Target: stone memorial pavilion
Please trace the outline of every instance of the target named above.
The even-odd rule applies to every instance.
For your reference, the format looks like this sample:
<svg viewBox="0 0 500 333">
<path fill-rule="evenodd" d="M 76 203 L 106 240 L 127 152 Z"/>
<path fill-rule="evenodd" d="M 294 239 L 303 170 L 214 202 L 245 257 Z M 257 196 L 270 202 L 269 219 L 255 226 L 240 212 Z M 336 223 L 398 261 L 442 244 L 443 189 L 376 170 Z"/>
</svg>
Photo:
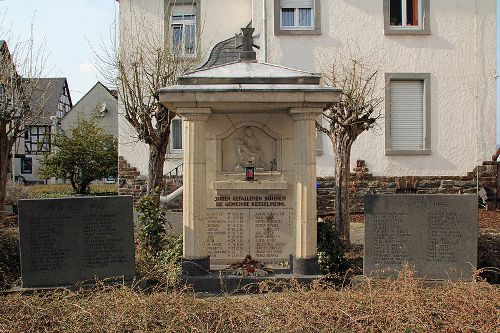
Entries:
<svg viewBox="0 0 500 333">
<path fill-rule="evenodd" d="M 339 101 L 340 89 L 321 86 L 319 75 L 285 67 L 257 62 L 253 47 L 252 28 L 244 28 L 241 61 L 192 72 L 180 77 L 177 85 L 160 89 L 160 102 L 181 116 L 184 124 L 184 152 L 183 273 L 189 275 L 202 275 L 210 270 L 210 265 L 231 263 L 242 260 L 248 253 L 256 259 L 268 263 L 289 261 L 292 256 L 294 275 L 311 275 L 317 273 L 316 158 L 316 134 L 315 121 L 325 108 Z M 246 180 L 244 169 L 250 165 L 255 168 L 255 180 Z"/>
</svg>

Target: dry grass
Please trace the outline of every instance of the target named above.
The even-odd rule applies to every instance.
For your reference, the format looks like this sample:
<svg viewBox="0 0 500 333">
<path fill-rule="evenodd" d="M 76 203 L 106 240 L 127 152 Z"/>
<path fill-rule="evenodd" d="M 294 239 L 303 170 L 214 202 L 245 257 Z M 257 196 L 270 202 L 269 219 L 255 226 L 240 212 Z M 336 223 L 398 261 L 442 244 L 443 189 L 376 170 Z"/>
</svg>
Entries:
<svg viewBox="0 0 500 333">
<path fill-rule="evenodd" d="M 137 257 L 142 276 L 147 279 L 156 279 L 173 288 L 173 291 L 138 292 L 126 287 L 116 288 L 99 286 L 95 290 L 75 292 L 62 291 L 29 295 L 13 294 L 0 296 L 0 333 L 39 332 L 235 332 L 393 332 L 401 333 L 432 332 L 466 332 L 495 333 L 500 332 L 500 286 L 482 282 L 460 283 L 447 283 L 431 288 L 423 286 L 408 273 L 402 274 L 398 280 L 369 281 L 356 287 L 337 289 L 318 284 L 307 290 L 296 287 L 281 293 L 258 294 L 244 297 L 233 296 L 199 299 L 193 297 L 192 293 L 181 290 L 167 270 L 160 271 L 141 262 L 140 250 Z M 14 228 L 6 228 L 0 235 L 0 246 L 0 261 L 7 263 L 17 262 L 19 258 L 11 258 L 6 251 L 10 249 L 17 249 L 17 235 Z M 489 215 L 491 228 L 496 229 L 499 213 Z M 498 254 L 489 247 L 483 251 L 498 260 Z M 6 278 L 15 278 L 19 276 L 19 271 L 5 273 Z M 491 242 L 498 250 L 498 238 L 492 238 Z"/>
<path fill-rule="evenodd" d="M 406 275 L 397 280 L 363 284 L 355 288 L 336 290 L 319 285 L 314 286 L 311 290 L 293 289 L 280 293 L 262 294 L 245 297 L 225 297 L 197 299 L 185 292 L 159 292 L 147 294 L 133 291 L 128 288 L 100 289 L 89 292 L 58 292 L 25 296 L 16 294 L 0 297 L 0 332 L 311 332 L 500 332 L 500 288 L 483 282 L 463 284 L 448 284 L 428 289 Z"/>
<path fill-rule="evenodd" d="M 480 228 L 486 231 L 500 232 L 500 211 L 487 211 L 484 209 L 480 209 L 479 212 L 479 216 Z"/>
</svg>

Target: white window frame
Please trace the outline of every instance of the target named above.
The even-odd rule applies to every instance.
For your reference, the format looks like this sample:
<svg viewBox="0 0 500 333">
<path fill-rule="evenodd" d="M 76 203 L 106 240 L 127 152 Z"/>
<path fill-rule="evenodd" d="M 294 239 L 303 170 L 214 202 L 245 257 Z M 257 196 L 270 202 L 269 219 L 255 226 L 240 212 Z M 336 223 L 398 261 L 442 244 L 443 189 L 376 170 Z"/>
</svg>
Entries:
<svg viewBox="0 0 500 333">
<path fill-rule="evenodd" d="M 430 73 L 386 73 L 385 76 L 386 87 L 385 94 L 385 156 L 400 155 L 431 155 L 431 102 Z M 423 136 L 423 149 L 392 149 L 391 120 L 391 81 L 423 81 L 423 127 L 424 131 Z"/>
<path fill-rule="evenodd" d="M 299 26 L 299 11 L 296 9 L 303 8 L 310 8 L 308 7 L 289 7 L 287 8 L 295 9 L 294 13 L 295 17 L 294 22 L 295 26 L 282 26 L 282 0 L 274 0 L 274 35 L 321 35 L 321 0 L 312 0 L 311 15 L 311 26 Z"/>
<path fill-rule="evenodd" d="M 407 0 L 397 0 L 401 2 L 401 15 L 402 21 L 401 25 L 391 25 L 389 26 L 393 29 L 422 29 L 422 24 L 423 12 L 422 7 L 423 3 L 422 0 L 418 0 L 418 25 L 414 26 L 409 26 L 407 20 Z"/>
<path fill-rule="evenodd" d="M 185 7 L 189 7 L 186 5 L 177 5 L 172 7 L 170 19 L 170 37 L 171 35 L 170 42 L 174 51 L 175 51 L 174 40 L 174 27 L 181 27 L 182 31 L 182 35 L 180 45 L 183 45 L 179 49 L 179 54 L 184 57 L 196 57 L 197 53 L 197 38 L 198 34 L 197 25 L 197 14 L 196 5 L 194 4 L 189 6 L 192 7 L 191 13 L 187 14 L 187 11 L 179 13 L 179 12 L 176 13 L 176 8 L 178 10 L 180 6 Z M 193 53 L 187 53 L 186 51 L 186 26 L 194 26 Z M 174 17 L 182 17 L 182 19 L 174 21 Z M 192 16 L 194 18 L 185 18 L 188 16 Z"/>
<path fill-rule="evenodd" d="M 313 30 L 314 28 L 314 6 L 313 6 L 309 8 L 304 8 L 300 7 L 294 8 L 289 7 L 280 9 L 280 26 L 281 30 Z M 299 24 L 300 18 L 299 20 L 299 15 L 300 9 L 310 9 L 311 11 L 311 19 L 310 17 L 311 25 L 309 26 L 300 26 Z M 293 9 L 294 11 L 294 25 L 292 26 L 283 26 L 283 9 Z"/>
<path fill-rule="evenodd" d="M 402 17 L 401 21 L 401 25 L 391 25 L 390 20 L 390 4 L 391 0 L 384 0 L 384 33 L 387 35 L 408 35 L 412 34 L 421 35 L 426 35 L 430 34 L 429 20 L 430 8 L 430 0 L 418 0 L 418 26 L 407 26 L 406 0 L 401 0 L 401 13 Z"/>
<path fill-rule="evenodd" d="M 170 137 L 169 139 L 170 143 L 169 145 L 171 154 L 176 154 L 183 153 L 184 142 L 183 127 L 182 119 L 179 117 L 174 117 L 176 118 L 172 119 Z M 175 122 L 180 122 L 181 140 L 181 147 L 180 149 L 176 148 L 173 147 L 174 129 L 173 123 Z"/>
</svg>

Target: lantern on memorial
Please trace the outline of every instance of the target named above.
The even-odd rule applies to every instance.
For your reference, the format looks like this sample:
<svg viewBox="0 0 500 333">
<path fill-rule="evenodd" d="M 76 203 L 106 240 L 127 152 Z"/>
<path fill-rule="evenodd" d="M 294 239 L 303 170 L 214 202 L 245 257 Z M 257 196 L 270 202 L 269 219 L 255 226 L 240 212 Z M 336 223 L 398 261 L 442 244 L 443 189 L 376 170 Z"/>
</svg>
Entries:
<svg viewBox="0 0 500 333">
<path fill-rule="evenodd" d="M 255 168 L 252 162 L 253 161 L 248 161 L 248 163 L 246 167 L 245 166 L 246 174 L 246 179 L 247 181 L 251 181 L 254 180 L 255 172 Z"/>
</svg>

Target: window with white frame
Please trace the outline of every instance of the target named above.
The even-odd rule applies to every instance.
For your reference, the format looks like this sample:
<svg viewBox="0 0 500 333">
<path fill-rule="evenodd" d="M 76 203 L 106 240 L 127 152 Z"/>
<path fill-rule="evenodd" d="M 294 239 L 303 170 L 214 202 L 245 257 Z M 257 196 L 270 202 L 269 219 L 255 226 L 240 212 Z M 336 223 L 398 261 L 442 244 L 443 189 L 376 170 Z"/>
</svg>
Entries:
<svg viewBox="0 0 500 333">
<path fill-rule="evenodd" d="M 429 0 L 384 0 L 385 34 L 428 34 L 429 32 L 428 20 L 427 16 L 429 12 Z"/>
<path fill-rule="evenodd" d="M 313 9 L 314 5 L 313 0 L 281 0 L 281 29 L 313 29 Z"/>
<path fill-rule="evenodd" d="M 430 101 L 429 74 L 398 74 L 386 74 L 387 89 L 386 94 L 386 155 L 398 155 L 430 154 Z"/>
<path fill-rule="evenodd" d="M 321 14 L 320 9 L 320 0 L 274 0 L 274 11 L 275 33 L 276 35 L 285 34 L 321 34 L 320 23 Z"/>
<path fill-rule="evenodd" d="M 183 144 L 182 125 L 182 119 L 178 118 L 174 118 L 171 123 L 171 137 L 170 148 L 171 152 L 181 152 L 183 148 Z"/>
<path fill-rule="evenodd" d="M 184 56 L 194 56 L 196 53 L 196 5 L 175 5 L 172 9 L 171 23 L 172 45 L 173 50 Z"/>
</svg>

